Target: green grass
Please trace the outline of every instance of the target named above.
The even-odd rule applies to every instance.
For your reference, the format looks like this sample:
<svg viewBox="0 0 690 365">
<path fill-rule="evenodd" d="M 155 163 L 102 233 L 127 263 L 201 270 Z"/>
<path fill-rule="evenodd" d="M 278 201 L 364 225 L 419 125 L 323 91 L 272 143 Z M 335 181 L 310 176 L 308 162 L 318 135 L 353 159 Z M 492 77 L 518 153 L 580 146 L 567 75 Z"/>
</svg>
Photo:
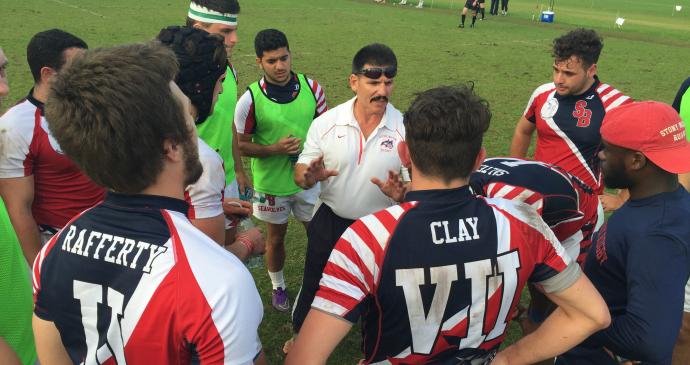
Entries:
<svg viewBox="0 0 690 365">
<path fill-rule="evenodd" d="M 283 30 L 290 40 L 294 69 L 315 78 L 324 86 L 329 104 L 333 106 L 348 100 L 353 95 L 347 84 L 351 59 L 356 50 L 367 43 L 382 42 L 392 47 L 399 56 L 399 72 L 392 101 L 399 109 L 406 109 L 415 93 L 437 85 L 473 82 L 478 93 L 490 102 L 494 119 L 484 142 L 490 155 L 507 154 L 514 126 L 534 88 L 550 79 L 551 62 L 550 47 L 552 39 L 570 29 L 580 26 L 595 27 L 604 37 L 605 47 L 598 65 L 602 81 L 610 83 L 635 99 L 653 99 L 670 103 L 679 85 L 689 75 L 688 58 L 690 51 L 690 0 L 655 0 L 649 1 L 617 0 L 561 0 L 556 3 L 556 24 L 544 24 L 530 21 L 538 1 L 511 0 L 509 17 L 491 17 L 473 29 L 457 29 L 459 7 L 465 2 L 461 0 L 435 0 L 433 9 L 422 10 L 388 4 L 376 5 L 370 0 L 243 0 L 240 20 L 240 42 L 235 49 L 233 61 L 239 73 L 241 89 L 261 76 L 253 55 L 253 36 L 260 29 L 271 27 Z M 12 63 L 8 71 L 12 90 L 5 107 L 24 96 L 33 82 L 25 60 L 25 46 L 33 33 L 53 27 L 63 28 L 84 38 L 92 48 L 152 39 L 163 26 L 183 23 L 188 0 L 123 0 L 105 3 L 97 0 L 0 0 L 3 28 L 0 34 L 0 44 Z M 289 317 L 270 309 L 270 284 L 264 270 L 253 270 L 265 307 L 261 337 L 271 364 L 282 363 L 280 348 L 291 332 Z M 289 289 L 294 297 L 299 287 L 306 242 L 303 227 L 292 222 L 288 232 L 286 273 Z M 359 357 L 358 336 L 354 330 L 330 360 L 331 364 L 354 364 Z M 617 15 L 627 18 L 623 30 L 613 29 L 613 22 Z M 684 5 L 683 11 L 671 17 L 674 4 Z M 518 333 L 511 327 L 507 343 L 514 341 Z"/>
</svg>

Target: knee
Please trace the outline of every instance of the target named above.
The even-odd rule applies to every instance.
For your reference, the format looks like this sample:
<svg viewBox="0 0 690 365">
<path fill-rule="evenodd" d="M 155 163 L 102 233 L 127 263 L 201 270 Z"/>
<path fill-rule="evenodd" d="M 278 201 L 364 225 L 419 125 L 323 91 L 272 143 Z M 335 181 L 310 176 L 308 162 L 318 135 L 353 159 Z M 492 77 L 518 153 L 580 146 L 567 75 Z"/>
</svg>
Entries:
<svg viewBox="0 0 690 365">
<path fill-rule="evenodd" d="M 686 344 L 690 344 L 690 312 L 684 312 L 683 314 L 681 328 L 678 337 L 678 342 L 680 342 Z"/>
</svg>

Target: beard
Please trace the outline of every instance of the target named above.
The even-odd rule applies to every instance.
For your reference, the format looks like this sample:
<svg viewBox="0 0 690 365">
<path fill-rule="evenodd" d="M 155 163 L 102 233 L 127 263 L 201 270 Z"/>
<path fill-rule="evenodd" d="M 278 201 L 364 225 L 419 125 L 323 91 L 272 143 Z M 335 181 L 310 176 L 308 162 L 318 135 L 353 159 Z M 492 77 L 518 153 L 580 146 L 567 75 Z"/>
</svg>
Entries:
<svg viewBox="0 0 690 365">
<path fill-rule="evenodd" d="M 185 142 L 183 146 L 185 162 L 185 179 L 184 183 L 186 187 L 197 182 L 201 176 L 203 172 L 203 167 L 199 159 L 198 150 L 198 146 L 194 143 L 195 141 L 190 138 L 190 140 Z"/>
<path fill-rule="evenodd" d="M 626 189 L 632 186 L 632 181 L 627 175 L 623 166 L 610 167 L 607 169 L 602 171 L 603 175 L 603 180 L 606 187 L 614 189 Z"/>
</svg>

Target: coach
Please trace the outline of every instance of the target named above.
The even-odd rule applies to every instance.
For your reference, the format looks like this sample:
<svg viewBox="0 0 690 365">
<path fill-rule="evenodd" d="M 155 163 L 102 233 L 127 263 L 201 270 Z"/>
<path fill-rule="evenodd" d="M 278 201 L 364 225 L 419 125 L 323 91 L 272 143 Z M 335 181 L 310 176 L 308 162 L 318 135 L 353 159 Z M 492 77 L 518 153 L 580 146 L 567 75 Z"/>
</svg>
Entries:
<svg viewBox="0 0 690 365">
<path fill-rule="evenodd" d="M 402 165 L 397 153 L 397 146 L 404 138 L 405 132 L 401 113 L 389 103 L 397 70 L 397 58 L 390 48 L 382 44 L 372 44 L 359 49 L 352 62 L 352 72 L 349 78 L 349 84 L 356 96 L 350 100 L 328 111 L 314 120 L 308 132 L 304 148 L 295 167 L 295 182 L 306 190 L 321 180 L 321 191 L 315 212 L 307 231 L 308 242 L 302 287 L 293 311 L 293 326 L 295 333 L 299 332 L 319 285 L 321 274 L 336 241 L 355 219 L 388 207 L 394 203 L 370 181 L 385 180 L 390 171 L 398 172 Z"/>
</svg>

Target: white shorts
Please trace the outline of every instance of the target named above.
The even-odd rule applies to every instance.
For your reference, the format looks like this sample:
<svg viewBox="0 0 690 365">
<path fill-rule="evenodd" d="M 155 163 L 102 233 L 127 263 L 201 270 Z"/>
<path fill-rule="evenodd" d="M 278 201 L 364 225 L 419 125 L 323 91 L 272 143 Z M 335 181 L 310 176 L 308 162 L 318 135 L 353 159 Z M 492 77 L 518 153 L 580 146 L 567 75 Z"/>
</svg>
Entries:
<svg viewBox="0 0 690 365">
<path fill-rule="evenodd" d="M 232 198 L 239 199 L 239 189 L 236 178 L 230 184 L 226 185 L 224 192 L 224 198 Z M 225 216 L 225 229 L 227 230 L 235 228 L 238 224 L 238 220 L 233 219 L 229 219 Z"/>
<path fill-rule="evenodd" d="M 685 289 L 685 293 L 684 310 L 684 312 L 689 312 L 690 314 L 690 279 L 686 285 Z"/>
<path fill-rule="evenodd" d="M 291 212 L 296 219 L 301 222 L 309 222 L 313 216 L 314 206 L 320 193 L 320 185 L 317 184 L 310 189 L 301 191 L 295 194 L 287 196 L 274 196 L 256 191 L 253 206 L 254 216 L 258 219 L 265 222 L 273 224 L 284 224 L 288 222 L 288 218 Z"/>
</svg>

